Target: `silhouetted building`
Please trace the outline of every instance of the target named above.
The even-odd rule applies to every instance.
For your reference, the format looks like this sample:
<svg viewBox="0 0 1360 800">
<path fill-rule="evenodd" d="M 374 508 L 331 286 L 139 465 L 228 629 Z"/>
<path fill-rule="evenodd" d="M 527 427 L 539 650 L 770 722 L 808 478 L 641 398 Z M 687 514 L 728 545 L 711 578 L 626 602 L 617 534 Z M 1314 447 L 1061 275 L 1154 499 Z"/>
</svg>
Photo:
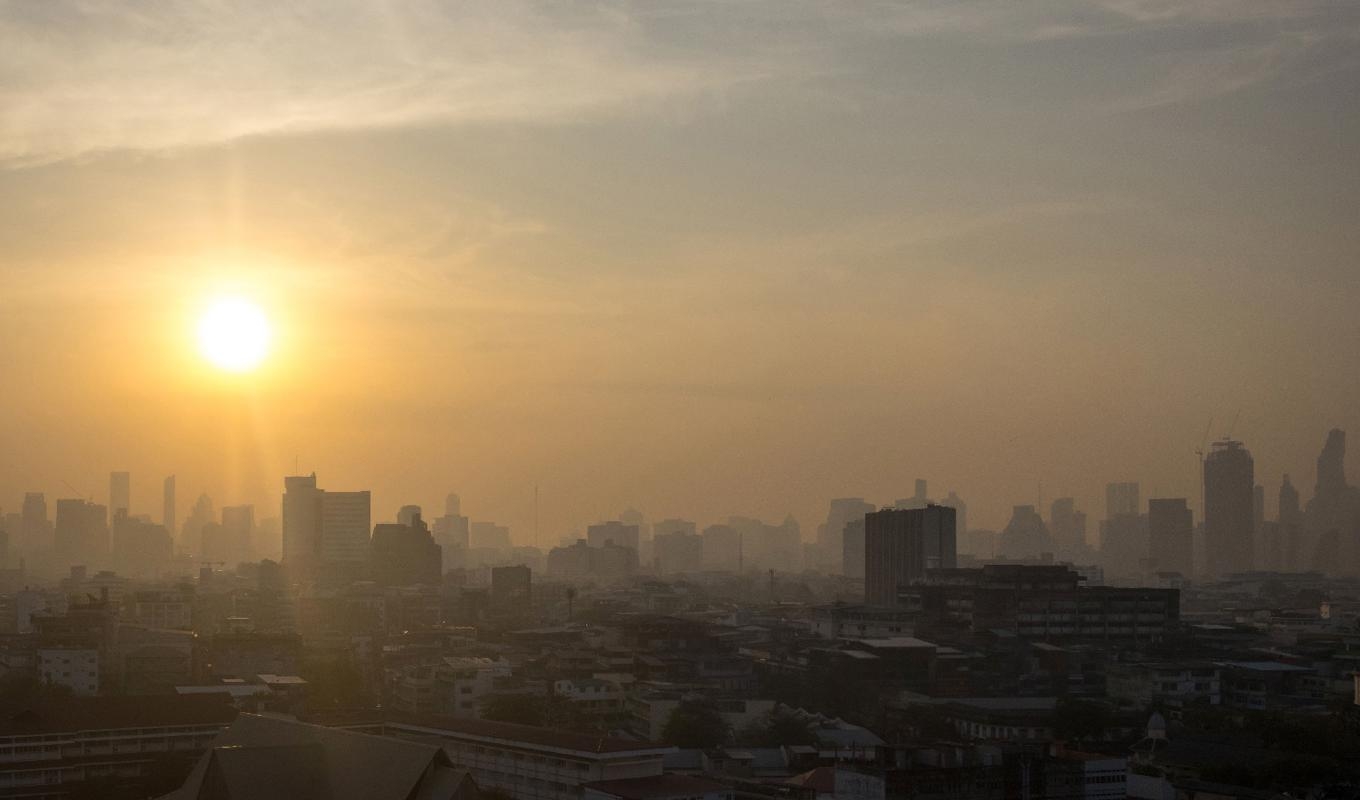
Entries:
<svg viewBox="0 0 1360 800">
<path fill-rule="evenodd" d="M 1148 521 L 1150 556 L 1157 571 L 1168 572 L 1177 572 L 1186 577 L 1193 577 L 1193 534 L 1194 528 L 1193 515 L 1184 498 L 1169 499 L 1149 499 Z"/>
<path fill-rule="evenodd" d="M 1033 505 L 1013 506 L 1013 516 L 1000 534 L 999 549 L 1002 554 L 1011 558 L 1031 558 L 1054 552 L 1054 543 L 1049 530 Z"/>
<path fill-rule="evenodd" d="M 946 507 L 953 508 L 956 512 L 956 531 L 961 534 L 968 530 L 967 523 L 967 504 L 959 497 L 955 491 L 951 490 L 945 498 L 938 503 Z"/>
<path fill-rule="evenodd" d="M 369 491 L 343 492 L 322 491 L 321 500 L 321 526 L 320 555 L 322 564 L 361 564 L 367 561 L 370 549 L 371 511 L 371 499 Z"/>
<path fill-rule="evenodd" d="M 1214 443 L 1204 463 L 1204 480 L 1205 498 L 1204 521 L 1206 560 L 1204 571 L 1206 575 L 1217 576 L 1253 570 L 1254 506 L 1254 465 L 1251 455 L 1241 442 L 1224 440 Z"/>
<path fill-rule="evenodd" d="M 173 557 L 173 540 L 164 526 L 150 523 L 144 519 L 130 517 L 124 509 L 114 515 L 111 533 L 111 556 L 116 569 L 123 574 L 135 577 L 155 576 L 170 567 Z"/>
<path fill-rule="evenodd" d="M 515 566 L 493 567 L 491 571 L 491 599 L 494 609 L 498 611 L 529 609 L 532 601 L 532 570 L 523 564 Z"/>
<path fill-rule="evenodd" d="M 460 514 L 461 503 L 459 495 L 451 493 L 446 496 L 445 513 L 434 521 L 432 533 L 437 544 L 441 545 L 443 558 L 443 567 L 444 571 L 465 565 L 465 556 L 470 544 L 470 526 L 468 517 Z"/>
<path fill-rule="evenodd" d="M 920 509 L 886 509 L 865 515 L 865 601 L 868 605 L 887 606 L 896 605 L 899 588 L 923 577 L 926 569 L 955 567 L 956 561 L 956 515 L 954 509 L 933 505 Z"/>
<path fill-rule="evenodd" d="M 304 569 L 312 568 L 319 558 L 321 546 L 321 491 L 317 485 L 316 474 L 286 477 L 282 505 L 283 563 L 287 566 Z"/>
<path fill-rule="evenodd" d="M 913 496 L 906 498 L 900 498 L 895 501 L 894 507 L 898 509 L 919 509 L 924 508 L 932 502 L 928 497 L 928 483 L 926 479 L 916 479 L 914 483 L 914 492 Z"/>
<path fill-rule="evenodd" d="M 253 504 L 222 507 L 220 527 L 205 538 L 202 544 L 202 552 L 204 560 L 221 562 L 229 567 L 252 560 L 252 542 L 255 520 Z"/>
<path fill-rule="evenodd" d="M 865 576 L 865 525 L 864 516 L 847 522 L 843 531 L 842 546 L 842 553 L 843 573 L 846 577 L 862 580 Z"/>
<path fill-rule="evenodd" d="M 777 525 L 766 523 L 759 519 L 737 516 L 728 518 L 728 525 L 737 531 L 741 539 L 743 564 L 748 568 L 769 569 L 792 572 L 802 570 L 802 539 L 799 525 L 792 516 L 787 516 L 783 522 Z"/>
<path fill-rule="evenodd" d="M 1280 543 L 1280 553 L 1277 568 L 1286 571 L 1303 569 L 1305 548 L 1303 539 L 1305 532 L 1304 517 L 1300 502 L 1300 496 L 1296 488 L 1291 483 L 1289 474 L 1284 474 L 1278 496 L 1278 519 Z"/>
<path fill-rule="evenodd" d="M 382 523 L 374 527 L 371 543 L 371 555 L 372 578 L 381 586 L 408 586 L 422 584 L 437 587 L 441 582 L 442 555 L 440 546 L 434 541 L 427 525 L 416 511 L 410 518 L 410 523 Z"/>
<path fill-rule="evenodd" d="M 204 538 L 204 529 L 210 525 L 217 525 L 214 521 L 215 514 L 211 498 L 205 494 L 201 494 L 196 501 L 189 515 L 182 526 L 179 547 L 180 551 L 191 556 L 202 558 L 202 546 Z"/>
<path fill-rule="evenodd" d="M 1089 547 L 1086 540 L 1087 530 L 1087 516 L 1084 512 L 1076 511 L 1075 500 L 1070 497 L 1056 499 L 1051 505 L 1048 525 L 1056 548 L 1056 554 L 1063 558 L 1073 560 L 1083 559 L 1089 555 Z"/>
<path fill-rule="evenodd" d="M 130 500 L 130 473 L 125 471 L 115 471 L 110 474 L 110 494 L 109 513 L 114 516 L 120 511 L 131 513 Z"/>
<path fill-rule="evenodd" d="M 1360 565 L 1360 488 L 1347 485 L 1344 469 L 1345 449 L 1345 432 L 1335 428 L 1330 431 L 1325 445 L 1317 460 L 1317 482 L 1314 495 L 1308 502 L 1306 520 L 1310 535 L 1319 542 L 1314 558 L 1315 567 L 1332 574 L 1347 574 L 1356 572 Z M 1328 542 L 1327 550 L 1335 553 L 1334 557 L 1324 557 L 1321 547 L 1324 539 Z"/>
<path fill-rule="evenodd" d="M 1118 513 L 1101 523 L 1101 561 L 1107 573 L 1125 579 L 1141 579 L 1148 571 L 1148 560 L 1150 556 L 1149 535 L 1149 522 L 1147 516 L 1136 513 Z"/>
<path fill-rule="evenodd" d="M 56 510 L 54 547 L 58 566 L 64 567 L 74 564 L 102 564 L 108 555 L 108 541 L 107 512 L 104 506 L 77 499 L 58 499 Z"/>
<path fill-rule="evenodd" d="M 53 545 L 52 539 L 53 529 L 48 516 L 48 509 L 44 494 L 39 492 L 30 492 L 25 494 L 22 507 L 22 527 L 20 547 L 29 552 L 50 549 Z"/>
</svg>

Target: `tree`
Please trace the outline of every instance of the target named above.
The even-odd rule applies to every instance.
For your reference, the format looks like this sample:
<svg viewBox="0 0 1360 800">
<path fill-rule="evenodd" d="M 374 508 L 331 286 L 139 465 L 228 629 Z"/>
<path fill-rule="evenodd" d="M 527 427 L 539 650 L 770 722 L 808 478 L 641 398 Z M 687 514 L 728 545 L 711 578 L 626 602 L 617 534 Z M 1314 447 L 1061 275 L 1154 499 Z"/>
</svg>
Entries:
<svg viewBox="0 0 1360 800">
<path fill-rule="evenodd" d="M 1055 735 L 1060 739 L 1103 739 L 1113 719 L 1113 715 L 1105 705 L 1088 701 L 1061 698 L 1055 709 L 1052 721 Z"/>
<path fill-rule="evenodd" d="M 671 713 L 662 731 L 662 738 L 665 743 L 684 748 L 708 749 L 721 746 L 727 742 L 730 734 L 730 727 L 715 706 L 705 702 L 687 700 L 678 705 Z"/>
<path fill-rule="evenodd" d="M 743 732 L 742 741 L 753 745 L 769 747 L 803 745 L 812 745 L 817 743 L 818 738 L 813 720 L 798 714 L 786 706 L 778 705 L 749 728 Z"/>
</svg>

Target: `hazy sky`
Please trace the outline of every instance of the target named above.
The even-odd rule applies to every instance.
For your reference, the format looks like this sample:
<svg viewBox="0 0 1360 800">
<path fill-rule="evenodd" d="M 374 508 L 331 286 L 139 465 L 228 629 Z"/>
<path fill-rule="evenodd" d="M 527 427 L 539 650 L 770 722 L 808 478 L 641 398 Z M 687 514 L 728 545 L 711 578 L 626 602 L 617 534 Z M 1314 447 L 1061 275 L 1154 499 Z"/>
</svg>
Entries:
<svg viewBox="0 0 1360 800">
<path fill-rule="evenodd" d="M 106 499 L 109 469 L 133 471 L 134 510 L 159 514 L 160 477 L 179 474 L 181 516 L 199 490 L 276 513 L 282 477 L 296 463 L 332 489 L 373 488 L 377 521 L 408 501 L 434 509 L 455 489 L 472 518 L 505 521 L 528 544 L 534 484 L 541 486 L 543 542 L 633 504 L 651 517 L 796 514 L 810 536 L 832 496 L 903 497 L 918 475 L 966 497 L 975 526 L 1001 526 L 1013 504 L 1070 493 L 1097 518 L 1105 481 L 1142 480 L 1145 496 L 1198 496 L 1195 450 L 1208 422 L 1246 441 L 1272 494 L 1284 470 L 1310 495 L 1316 455 L 1330 426 L 1360 431 L 1360 8 L 1352 2 L 1113 0 L 1102 2 L 515 2 L 85 2 L 0 0 L 0 507 L 16 511 L 23 490 Z M 205 303 L 227 291 L 263 303 L 279 331 L 268 367 L 246 378 L 218 375 L 194 353 L 193 322 Z"/>
</svg>

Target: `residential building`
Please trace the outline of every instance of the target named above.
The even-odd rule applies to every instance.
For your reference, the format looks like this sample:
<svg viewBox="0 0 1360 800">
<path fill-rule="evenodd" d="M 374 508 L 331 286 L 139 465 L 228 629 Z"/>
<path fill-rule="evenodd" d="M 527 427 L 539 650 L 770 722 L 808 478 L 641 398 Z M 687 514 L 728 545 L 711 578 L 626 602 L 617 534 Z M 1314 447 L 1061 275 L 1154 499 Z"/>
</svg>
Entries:
<svg viewBox="0 0 1360 800">
<path fill-rule="evenodd" d="M 865 515 L 865 603 L 876 606 L 890 606 L 898 603 L 898 590 L 923 577 L 927 569 L 954 567 L 956 562 L 955 509 L 929 504 L 922 509 L 886 509 Z"/>
</svg>

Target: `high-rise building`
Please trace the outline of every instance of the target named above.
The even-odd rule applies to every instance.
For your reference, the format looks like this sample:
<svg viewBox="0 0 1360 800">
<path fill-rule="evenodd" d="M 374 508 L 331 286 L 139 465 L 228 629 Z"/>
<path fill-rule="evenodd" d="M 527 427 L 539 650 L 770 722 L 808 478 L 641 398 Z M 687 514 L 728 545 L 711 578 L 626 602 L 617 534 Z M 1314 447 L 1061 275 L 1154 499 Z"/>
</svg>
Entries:
<svg viewBox="0 0 1360 800">
<path fill-rule="evenodd" d="M 588 526 L 587 535 L 588 546 L 595 547 L 603 547 L 607 542 L 611 542 L 615 545 L 629 548 L 637 552 L 639 548 L 639 526 L 635 524 L 628 524 L 618 521 L 607 521 Z"/>
<path fill-rule="evenodd" d="M 321 491 L 321 502 L 320 561 L 324 564 L 360 564 L 367 562 L 370 553 L 371 527 L 371 499 L 369 491 L 345 492 Z"/>
<path fill-rule="evenodd" d="M 165 478 L 163 484 L 163 495 L 162 526 L 173 536 L 177 524 L 176 513 L 176 477 L 172 475 Z"/>
<path fill-rule="evenodd" d="M 1053 553 L 1055 549 L 1053 539 L 1041 516 L 1033 505 L 1013 506 L 1012 517 L 1001 533 L 999 545 L 1001 552 L 1009 558 L 1033 558 Z"/>
<path fill-rule="evenodd" d="M 1149 499 L 1148 521 L 1150 553 L 1155 569 L 1162 572 L 1177 572 L 1186 577 L 1193 577 L 1193 536 L 1194 528 L 1193 515 L 1185 498 Z"/>
<path fill-rule="evenodd" d="M 827 519 L 818 529 L 818 545 L 833 563 L 840 565 L 839 574 L 846 574 L 847 565 L 842 561 L 844 550 L 844 533 L 846 525 L 853 520 L 862 519 L 864 515 L 875 510 L 875 506 L 858 497 L 831 499 Z"/>
<path fill-rule="evenodd" d="M 508 526 L 499 525 L 494 522 L 483 521 L 481 522 L 472 522 L 469 529 L 469 547 L 499 550 L 508 550 L 513 546 Z"/>
<path fill-rule="evenodd" d="M 111 559 L 115 569 L 120 573 L 132 577 L 149 577 L 158 575 L 170 566 L 173 556 L 173 541 L 166 527 L 149 522 L 146 517 L 130 517 L 124 509 L 114 515 L 111 527 Z"/>
<path fill-rule="evenodd" d="M 182 526 L 179 541 L 179 551 L 192 557 L 203 558 L 204 529 L 210 525 L 216 525 L 213 503 L 210 497 L 204 493 L 199 496 Z"/>
<path fill-rule="evenodd" d="M 126 511 L 130 514 L 130 473 L 125 471 L 115 471 L 110 474 L 110 496 L 109 513 L 116 516 L 119 511 Z"/>
<path fill-rule="evenodd" d="M 285 492 L 283 496 L 282 510 L 283 563 L 304 569 L 314 565 L 320 556 L 321 544 L 321 497 L 323 493 L 317 486 L 316 474 L 305 476 L 285 477 Z"/>
<path fill-rule="evenodd" d="M 951 568 L 956 566 L 956 513 L 954 509 L 936 505 L 929 505 L 922 509 L 887 509 L 867 514 L 865 518 L 865 603 L 876 606 L 892 606 L 898 603 L 898 589 L 924 577 L 925 570 L 935 568 Z"/>
<path fill-rule="evenodd" d="M 383 523 L 374 527 L 371 545 L 372 578 L 381 586 L 410 586 L 417 585 L 438 586 L 441 581 L 442 556 L 440 547 L 434 540 L 427 525 L 417 511 L 408 522 L 395 524 Z"/>
<path fill-rule="evenodd" d="M 404 505 L 397 511 L 397 524 L 404 526 L 411 526 L 415 520 L 422 517 L 422 510 L 420 505 Z"/>
<path fill-rule="evenodd" d="M 1303 539 L 1305 532 L 1304 519 L 1299 492 L 1292 484 L 1289 475 L 1284 474 L 1278 496 L 1278 524 L 1277 561 L 1276 568 L 1283 571 L 1291 571 L 1301 569 L 1304 563 L 1305 549 Z"/>
<path fill-rule="evenodd" d="M 1076 510 L 1074 497 L 1063 497 L 1055 500 L 1051 505 L 1048 525 L 1056 546 L 1057 553 L 1061 558 L 1076 561 L 1084 560 L 1089 554 L 1089 547 L 1086 540 L 1087 522 L 1087 515 L 1083 512 Z"/>
<path fill-rule="evenodd" d="M 469 518 L 460 514 L 461 503 L 459 495 L 450 492 L 446 498 L 444 515 L 434 520 L 432 534 L 436 543 L 440 545 L 443 562 L 443 571 L 463 566 L 470 543 L 470 529 Z"/>
<path fill-rule="evenodd" d="M 1141 514 L 1140 503 L 1140 488 L 1138 482 L 1116 482 L 1107 484 L 1106 491 L 1106 519 L 1113 519 L 1121 514 L 1128 515 L 1137 515 Z"/>
<path fill-rule="evenodd" d="M 221 513 L 221 525 L 215 542 L 204 542 L 204 559 L 211 561 L 222 561 L 229 567 L 253 560 L 253 549 L 252 544 L 255 525 L 254 505 L 223 506 Z"/>
<path fill-rule="evenodd" d="M 59 499 L 56 505 L 54 547 L 58 566 L 103 564 L 108 554 L 107 510 L 105 506 L 87 502 L 81 499 Z"/>
<path fill-rule="evenodd" d="M 967 504 L 959 497 L 955 491 L 951 490 L 948 495 L 938 504 L 955 509 L 956 513 L 956 529 L 959 534 L 963 534 L 968 531 L 967 522 Z"/>
<path fill-rule="evenodd" d="M 1223 440 L 1214 443 L 1204 462 L 1204 485 L 1205 497 L 1204 524 L 1206 556 L 1203 572 L 1211 577 L 1249 571 L 1253 568 L 1254 508 L 1254 463 L 1250 453 L 1239 441 Z"/>
<path fill-rule="evenodd" d="M 25 494 L 22 507 L 21 549 L 31 552 L 52 548 L 52 527 L 48 515 L 48 509 L 44 494 L 39 492 L 30 492 Z"/>
<path fill-rule="evenodd" d="M 654 539 L 654 551 L 658 572 L 662 574 L 691 573 L 701 571 L 703 567 L 703 538 L 694 532 L 694 524 L 689 522 L 689 531 L 679 530 L 672 530 L 661 532 L 661 526 L 658 522 Z"/>
<path fill-rule="evenodd" d="M 741 535 L 736 529 L 728 525 L 709 525 L 703 532 L 703 562 L 705 569 L 741 573 L 744 567 L 743 560 L 743 545 Z"/>
<path fill-rule="evenodd" d="M 913 496 L 896 500 L 894 505 L 898 509 L 918 509 L 923 508 L 932 502 L 928 497 L 928 483 L 926 479 L 916 479 L 914 483 L 914 492 Z"/>
<path fill-rule="evenodd" d="M 842 553 L 843 574 L 847 577 L 862 580 L 865 576 L 865 527 L 864 516 L 847 522 L 843 530 Z"/>
</svg>

